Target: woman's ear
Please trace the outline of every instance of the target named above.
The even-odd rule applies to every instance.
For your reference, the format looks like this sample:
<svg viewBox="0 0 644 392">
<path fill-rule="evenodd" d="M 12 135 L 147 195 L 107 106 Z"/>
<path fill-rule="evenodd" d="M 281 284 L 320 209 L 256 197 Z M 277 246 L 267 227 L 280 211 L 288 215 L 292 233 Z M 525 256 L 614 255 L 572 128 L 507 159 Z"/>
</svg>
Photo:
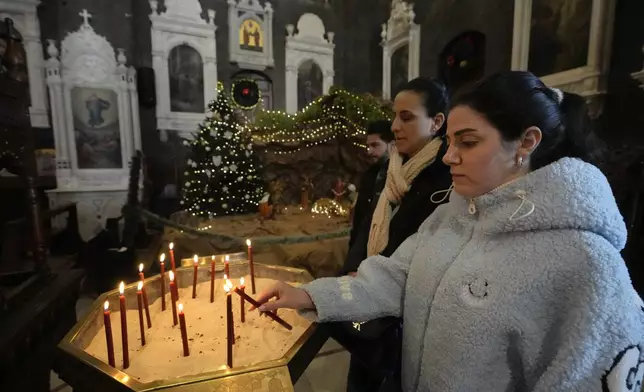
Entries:
<svg viewBox="0 0 644 392">
<path fill-rule="evenodd" d="M 533 153 L 540 143 L 542 139 L 542 133 L 541 129 L 535 126 L 533 126 L 526 129 L 520 141 L 518 148 L 518 155 L 526 157 Z"/>
<path fill-rule="evenodd" d="M 442 127 L 445 122 L 445 115 L 442 113 L 438 113 L 433 117 L 434 125 L 434 129 L 432 129 L 432 133 L 438 132 Z"/>
</svg>

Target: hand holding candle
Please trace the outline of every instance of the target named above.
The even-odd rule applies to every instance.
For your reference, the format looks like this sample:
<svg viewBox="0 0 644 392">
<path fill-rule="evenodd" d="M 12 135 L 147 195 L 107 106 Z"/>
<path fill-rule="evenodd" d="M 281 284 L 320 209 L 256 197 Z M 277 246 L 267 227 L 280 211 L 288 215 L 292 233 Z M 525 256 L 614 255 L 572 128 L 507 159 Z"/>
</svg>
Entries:
<svg viewBox="0 0 644 392">
<path fill-rule="evenodd" d="M 173 318 L 173 326 L 178 324 L 176 308 L 177 296 L 177 289 L 175 281 L 175 276 L 173 272 L 174 271 L 169 271 L 170 284 L 171 298 L 171 303 Z"/>
<path fill-rule="evenodd" d="M 252 249 L 251 240 L 247 238 L 246 242 L 248 251 L 248 258 L 250 273 L 252 294 L 255 295 L 256 293 L 255 279 L 254 272 L 254 268 L 253 253 Z"/>
<path fill-rule="evenodd" d="M 263 307 L 261 303 L 255 300 L 239 288 L 235 288 L 235 292 L 241 296 L 245 298 L 245 300 L 249 302 L 252 306 L 251 310 L 258 308 L 267 316 L 286 328 L 286 329 L 291 330 L 292 326 L 274 313 L 274 312 L 266 310 L 265 312 L 260 306 Z M 269 295 L 262 295 L 268 297 L 268 296 Z M 310 302 L 310 297 L 309 300 Z M 307 295 L 308 298 L 308 294 Z"/>
<path fill-rule="evenodd" d="M 189 356 L 189 351 L 187 334 L 187 330 L 185 316 L 183 310 L 183 304 L 179 303 L 178 305 L 179 319 L 180 325 L 181 335 L 183 346 L 183 350 L 184 356 Z"/>
<path fill-rule="evenodd" d="M 165 292 L 165 279 L 164 275 L 165 269 L 165 255 L 163 252 L 160 256 L 159 260 L 160 264 L 160 274 L 161 296 L 161 307 L 162 311 L 166 311 Z"/>
<path fill-rule="evenodd" d="M 127 330 L 126 305 L 124 293 L 124 282 L 121 282 L 119 286 L 119 293 L 121 324 L 122 341 L 123 363 L 123 369 L 127 369 L 129 366 L 129 358 L 128 339 Z"/>
<path fill-rule="evenodd" d="M 193 279 L 193 285 L 192 298 L 195 299 L 196 297 L 196 290 L 197 284 L 198 270 L 199 256 L 195 254 L 193 258 L 194 262 Z"/>
<path fill-rule="evenodd" d="M 146 343 L 145 338 L 145 332 L 143 318 L 143 311 L 142 296 L 143 282 L 139 281 L 137 288 L 137 299 L 139 319 L 140 329 L 141 343 L 144 347 Z"/>
<path fill-rule="evenodd" d="M 109 301 L 105 301 L 104 306 L 104 322 L 106 338 L 108 358 L 108 362 L 110 366 L 115 367 L 115 359 L 113 342 L 111 322 L 110 316 L 109 305 Z"/>
</svg>

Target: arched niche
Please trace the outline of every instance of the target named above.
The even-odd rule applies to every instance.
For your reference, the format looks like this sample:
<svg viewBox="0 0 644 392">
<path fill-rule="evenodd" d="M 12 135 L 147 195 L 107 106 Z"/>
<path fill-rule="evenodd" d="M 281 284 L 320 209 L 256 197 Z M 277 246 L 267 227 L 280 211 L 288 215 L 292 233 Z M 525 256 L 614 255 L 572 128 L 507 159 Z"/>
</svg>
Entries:
<svg viewBox="0 0 644 392">
<path fill-rule="evenodd" d="M 41 2 L 38 0 L 0 0 L 0 20 L 7 18 L 12 19 L 15 25 L 16 30 L 18 30 L 23 38 L 25 51 L 27 56 L 26 61 L 29 80 L 29 85 L 31 104 L 29 111 L 32 126 L 38 128 L 47 128 L 50 126 L 48 113 L 48 106 L 47 93 L 44 70 L 43 47 L 41 41 L 40 25 L 37 13 L 37 7 Z"/>
<path fill-rule="evenodd" d="M 168 57 L 169 82 L 170 86 L 170 103 L 172 112 L 191 113 L 202 113 L 205 106 L 204 95 L 204 85 L 203 62 L 202 58 L 198 51 L 191 46 L 185 43 L 174 47 L 170 51 Z"/>
<path fill-rule="evenodd" d="M 478 31 L 466 31 L 453 38 L 443 49 L 440 54 L 438 68 L 440 77 L 446 84 L 452 93 L 482 78 L 485 73 L 486 38 L 484 34 Z"/>
<path fill-rule="evenodd" d="M 177 130 L 182 138 L 190 138 L 205 119 L 209 102 L 216 98 L 217 88 L 217 65 L 215 31 L 215 11 L 207 10 L 208 20 L 202 19 L 202 9 L 198 0 L 165 0 L 166 12 L 158 12 L 158 1 L 150 0 L 152 29 L 152 52 L 157 100 L 157 126 L 160 131 Z"/>
<path fill-rule="evenodd" d="M 259 0 L 227 0 L 228 8 L 229 42 L 230 61 L 237 64 L 240 68 L 261 71 L 274 66 L 273 45 L 273 10 L 270 2 L 264 1 L 263 7 Z"/>
<path fill-rule="evenodd" d="M 297 86 L 298 94 L 298 110 L 301 110 L 323 94 L 323 77 L 324 79 L 322 68 L 313 60 L 309 59 L 301 62 L 297 70 L 298 74 Z"/>
<path fill-rule="evenodd" d="M 303 103 L 308 102 L 312 95 L 316 95 L 313 100 L 319 96 L 326 94 L 333 84 L 334 74 L 334 32 L 326 32 L 322 21 L 316 14 L 306 13 L 299 18 L 296 31 L 295 26 L 291 24 L 287 25 L 286 52 L 286 109 L 290 114 L 303 109 Z"/>
<path fill-rule="evenodd" d="M 414 22 L 415 14 L 413 10 L 413 5 L 401 0 L 392 0 L 390 16 L 387 22 L 382 24 L 381 37 L 381 44 L 383 48 L 383 77 L 382 88 L 383 98 L 388 99 L 392 97 L 393 82 L 398 86 L 404 82 L 419 76 L 420 41 L 420 26 Z M 397 58 L 393 59 L 393 57 L 397 52 Z M 406 53 L 406 64 L 404 57 Z M 393 63 L 394 59 L 397 63 Z"/>
</svg>

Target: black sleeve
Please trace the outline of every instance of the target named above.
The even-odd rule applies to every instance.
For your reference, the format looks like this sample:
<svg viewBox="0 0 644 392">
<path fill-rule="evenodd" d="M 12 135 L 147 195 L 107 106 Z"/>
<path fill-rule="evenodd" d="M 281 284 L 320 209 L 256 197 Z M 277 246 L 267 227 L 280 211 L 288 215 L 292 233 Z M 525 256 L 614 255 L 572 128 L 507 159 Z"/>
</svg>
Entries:
<svg viewBox="0 0 644 392">
<path fill-rule="evenodd" d="M 362 176 L 358 190 L 358 197 L 354 209 L 352 225 L 349 242 L 349 248 L 353 245 L 355 241 L 362 223 L 367 215 L 371 213 L 370 203 L 369 200 L 372 195 L 375 178 L 370 167 Z"/>
</svg>

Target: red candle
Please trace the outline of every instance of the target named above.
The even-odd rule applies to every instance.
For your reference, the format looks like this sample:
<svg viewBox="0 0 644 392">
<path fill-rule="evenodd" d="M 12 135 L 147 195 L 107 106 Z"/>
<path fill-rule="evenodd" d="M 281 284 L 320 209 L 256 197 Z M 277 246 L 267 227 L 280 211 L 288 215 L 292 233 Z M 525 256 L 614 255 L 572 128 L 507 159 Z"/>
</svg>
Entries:
<svg viewBox="0 0 644 392">
<path fill-rule="evenodd" d="M 126 305 L 124 293 L 124 282 L 120 282 L 119 289 L 120 294 L 119 298 L 120 302 L 121 327 L 122 337 L 123 364 L 123 368 L 126 369 L 129 367 L 129 356 L 128 345 L 127 326 L 126 309 Z"/>
<path fill-rule="evenodd" d="M 174 252 L 173 247 L 174 249 L 174 244 L 171 242 L 169 245 L 169 249 L 171 265 L 171 268 L 174 274 L 176 275 L 176 268 L 175 263 Z"/>
<path fill-rule="evenodd" d="M 137 291 L 137 297 L 138 309 L 140 329 L 140 333 L 142 346 L 146 345 L 145 338 L 145 334 L 143 318 L 143 306 L 142 301 L 143 295 L 142 293 L 143 283 L 141 280 L 138 284 Z"/>
<path fill-rule="evenodd" d="M 231 301 L 231 306 L 228 318 L 231 331 L 231 341 L 233 345 L 235 344 L 235 340 L 234 323 L 234 316 L 232 306 L 232 299 Z M 226 285 L 228 288 L 228 292 L 232 292 L 233 287 L 232 283 L 228 280 L 226 278 Z"/>
<path fill-rule="evenodd" d="M 292 330 L 292 326 L 284 320 L 275 314 L 274 312 L 267 311 L 262 313 L 277 322 L 288 330 Z M 243 291 L 238 288 L 235 288 L 235 292 L 239 295 L 245 298 L 245 300 L 249 302 L 253 307 L 258 308 L 262 305 L 248 295 Z"/>
<path fill-rule="evenodd" d="M 245 324 L 245 298 L 242 296 L 240 296 L 240 306 L 241 322 Z M 239 289 L 243 292 L 245 292 L 244 277 L 240 278 L 240 284 Z"/>
<path fill-rule="evenodd" d="M 184 356 L 189 356 L 189 351 L 187 334 L 187 330 L 184 312 L 183 311 L 183 305 L 179 302 L 178 306 L 180 326 L 182 340 L 183 346 L 183 350 Z"/>
<path fill-rule="evenodd" d="M 225 257 L 225 262 L 224 260 L 225 266 L 224 264 L 225 270 L 225 274 L 226 276 L 230 276 L 229 267 L 229 257 L 227 254 Z"/>
<path fill-rule="evenodd" d="M 211 266 L 210 287 L 210 302 L 213 303 L 214 301 L 214 293 L 215 285 L 214 287 L 215 279 L 215 257 L 213 254 L 211 261 Z"/>
<path fill-rule="evenodd" d="M 248 257 L 250 273 L 252 294 L 255 295 L 256 293 L 255 279 L 254 272 L 253 252 L 252 251 L 251 240 L 247 238 L 246 242 L 248 251 Z"/>
<path fill-rule="evenodd" d="M 193 284 L 192 299 L 196 298 L 196 290 L 197 282 L 198 270 L 198 266 L 199 260 L 198 255 L 195 254 L 193 258 L 194 260 L 193 280 Z"/>
<path fill-rule="evenodd" d="M 110 366 L 115 367 L 115 359 L 113 341 L 111 323 L 109 307 L 109 301 L 105 301 L 104 306 L 104 322 L 106 338 L 107 346 L 108 362 Z"/>
<path fill-rule="evenodd" d="M 148 328 L 152 327 L 151 323 L 151 319 L 149 311 L 148 301 L 147 294 L 145 287 L 142 287 L 142 296 L 145 312 Z M 142 262 L 139 266 L 139 275 L 140 281 L 143 285 L 145 279 L 143 271 L 143 266 Z"/>
<path fill-rule="evenodd" d="M 174 280 L 175 278 L 173 271 L 169 271 L 170 283 L 171 299 L 171 303 L 173 318 L 173 326 L 177 325 L 178 321 L 177 320 L 177 314 L 176 310 L 177 294 L 176 296 L 177 291 L 176 284 Z"/>
<path fill-rule="evenodd" d="M 166 311 L 165 294 L 165 276 L 164 278 L 165 266 L 164 262 L 165 260 L 165 255 L 163 252 L 160 256 L 160 274 L 161 296 L 161 305 L 162 311 Z"/>
<path fill-rule="evenodd" d="M 233 333 L 231 325 L 232 325 L 232 316 L 231 318 L 232 310 L 232 300 L 231 296 L 230 287 L 225 283 L 224 288 L 227 294 L 226 296 L 227 324 L 227 364 L 229 368 L 233 368 Z"/>
</svg>

